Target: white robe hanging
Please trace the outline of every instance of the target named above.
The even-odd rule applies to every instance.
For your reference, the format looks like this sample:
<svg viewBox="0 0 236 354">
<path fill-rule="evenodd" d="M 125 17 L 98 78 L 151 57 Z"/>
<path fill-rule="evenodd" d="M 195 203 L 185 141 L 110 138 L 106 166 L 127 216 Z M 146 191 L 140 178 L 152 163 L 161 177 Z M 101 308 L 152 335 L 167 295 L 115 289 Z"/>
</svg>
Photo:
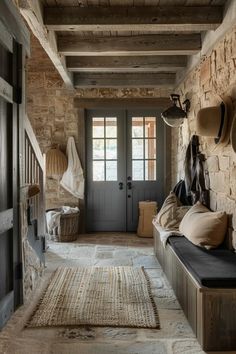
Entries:
<svg viewBox="0 0 236 354">
<path fill-rule="evenodd" d="M 77 198 L 82 199 L 84 198 L 84 181 L 83 170 L 77 152 L 74 139 L 73 137 L 69 137 L 68 140 L 67 145 L 67 149 L 68 167 L 67 169 L 63 175 L 61 180 L 60 183 L 64 189 L 65 189 Z"/>
</svg>

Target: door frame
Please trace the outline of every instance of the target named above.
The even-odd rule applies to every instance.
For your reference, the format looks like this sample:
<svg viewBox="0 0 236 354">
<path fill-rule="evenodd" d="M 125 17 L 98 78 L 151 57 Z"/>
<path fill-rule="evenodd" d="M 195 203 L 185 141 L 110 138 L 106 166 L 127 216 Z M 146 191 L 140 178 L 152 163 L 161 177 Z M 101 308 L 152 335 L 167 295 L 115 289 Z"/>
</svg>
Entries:
<svg viewBox="0 0 236 354">
<path fill-rule="evenodd" d="M 0 327 L 5 324 L 6 320 L 10 317 L 10 312 L 16 310 L 19 305 L 23 303 L 23 289 L 22 266 L 22 237 L 19 219 L 20 213 L 20 187 L 22 184 L 22 178 L 23 174 L 22 167 L 23 166 L 22 159 L 24 149 L 23 140 L 23 123 L 25 115 L 25 83 L 24 62 L 26 54 L 30 55 L 30 34 L 19 13 L 15 6 L 11 1 L 5 0 L 0 0 L 0 40 L 1 44 L 8 52 L 12 53 L 12 80 L 8 82 L 3 79 L 1 81 L 3 90 L 0 91 L 0 95 L 11 105 L 10 111 L 11 137 L 9 135 L 9 153 L 12 157 L 11 172 L 10 170 L 12 189 L 12 217 L 7 221 L 6 217 L 2 216 L 8 223 L 12 223 L 11 261 L 12 269 L 12 276 L 13 290 L 8 294 L 15 293 L 10 296 L 5 296 L 2 300 L 2 311 L 3 318 L 0 318 Z"/>
<path fill-rule="evenodd" d="M 87 158 L 86 143 L 87 139 L 86 124 L 87 110 L 105 109 L 118 109 L 135 110 L 156 109 L 159 111 L 165 110 L 169 105 L 169 98 L 165 97 L 155 98 L 85 98 L 76 98 L 74 101 L 75 108 L 78 108 L 78 124 L 80 133 L 80 137 L 78 147 L 79 156 L 84 167 L 85 187 L 85 196 L 87 191 Z M 163 129 L 163 144 L 164 148 L 163 155 L 164 162 L 163 183 L 163 198 L 168 194 L 171 188 L 171 129 L 168 125 L 164 124 Z M 80 228 L 80 232 L 87 232 L 86 215 L 86 198 L 80 201 L 81 221 Z"/>
</svg>

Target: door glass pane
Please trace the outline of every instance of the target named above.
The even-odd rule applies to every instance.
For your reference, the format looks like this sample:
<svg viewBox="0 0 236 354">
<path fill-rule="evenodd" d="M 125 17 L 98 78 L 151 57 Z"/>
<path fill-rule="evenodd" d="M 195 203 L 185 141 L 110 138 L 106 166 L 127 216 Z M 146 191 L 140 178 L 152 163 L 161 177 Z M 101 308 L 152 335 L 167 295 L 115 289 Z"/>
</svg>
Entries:
<svg viewBox="0 0 236 354">
<path fill-rule="evenodd" d="M 117 161 L 106 161 L 106 180 L 109 181 L 116 181 L 117 179 Z"/>
<path fill-rule="evenodd" d="M 143 137 L 143 117 L 132 117 L 132 137 L 134 138 L 139 137 Z"/>
<path fill-rule="evenodd" d="M 100 118 L 94 117 L 92 120 L 92 126 L 93 134 L 93 138 L 103 138 L 104 136 L 104 118 Z"/>
<path fill-rule="evenodd" d="M 104 140 L 102 139 L 93 139 L 93 159 L 104 159 Z"/>
<path fill-rule="evenodd" d="M 146 160 L 145 163 L 145 180 L 150 180 L 148 181 L 155 180 L 156 180 L 156 160 Z"/>
<path fill-rule="evenodd" d="M 106 137 L 109 138 L 116 138 L 117 136 L 117 118 L 115 117 L 111 117 L 113 118 L 106 118 Z"/>
<path fill-rule="evenodd" d="M 132 162 L 132 179 L 137 181 L 140 180 L 144 180 L 144 169 L 143 171 L 144 167 L 143 160 L 140 161 L 134 160 Z"/>
<path fill-rule="evenodd" d="M 148 159 L 155 159 L 156 157 L 156 139 L 145 139 L 145 158 Z"/>
<path fill-rule="evenodd" d="M 156 117 L 145 117 L 145 137 L 148 138 L 152 138 L 156 137 Z"/>
<path fill-rule="evenodd" d="M 117 139 L 106 139 L 106 159 L 116 159 L 117 157 Z"/>
<path fill-rule="evenodd" d="M 104 179 L 104 161 L 93 161 L 93 181 L 104 181 L 105 177 Z"/>
<path fill-rule="evenodd" d="M 143 159 L 144 155 L 144 151 L 142 150 L 144 150 L 143 143 L 144 143 L 143 139 L 132 139 L 132 158 L 135 159 Z"/>
</svg>

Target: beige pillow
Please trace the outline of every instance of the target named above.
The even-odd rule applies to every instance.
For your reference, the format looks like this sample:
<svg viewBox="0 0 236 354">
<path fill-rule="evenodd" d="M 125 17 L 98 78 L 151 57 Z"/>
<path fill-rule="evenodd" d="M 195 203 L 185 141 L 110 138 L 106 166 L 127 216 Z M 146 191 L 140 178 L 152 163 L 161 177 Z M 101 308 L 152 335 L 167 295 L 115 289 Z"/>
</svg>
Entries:
<svg viewBox="0 0 236 354">
<path fill-rule="evenodd" d="M 162 206 L 162 207 L 157 215 L 156 220 L 164 229 L 169 230 L 179 230 L 179 225 L 182 219 L 187 212 L 190 208 L 189 206 L 182 206 L 181 202 L 179 200 L 173 192 L 171 192 L 167 198 L 165 200 Z"/>
<path fill-rule="evenodd" d="M 194 244 L 209 249 L 218 247 L 223 241 L 225 237 L 227 229 L 227 214 L 224 212 L 211 212 L 208 208 L 204 206 L 198 201 L 186 214 L 182 220 L 180 224 L 180 230 L 183 235 L 187 238 Z"/>
</svg>

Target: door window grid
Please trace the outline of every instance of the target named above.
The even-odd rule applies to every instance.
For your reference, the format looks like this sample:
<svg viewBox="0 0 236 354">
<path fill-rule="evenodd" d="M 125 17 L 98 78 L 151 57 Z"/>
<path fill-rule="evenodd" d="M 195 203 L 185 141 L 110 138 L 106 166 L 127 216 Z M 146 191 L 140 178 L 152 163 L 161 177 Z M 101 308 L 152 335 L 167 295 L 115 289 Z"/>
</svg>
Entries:
<svg viewBox="0 0 236 354">
<path fill-rule="evenodd" d="M 156 180 L 156 117 L 132 117 L 132 179 L 137 181 L 150 180 Z"/>
<path fill-rule="evenodd" d="M 92 122 L 93 130 L 92 137 L 93 157 L 92 155 L 93 163 L 93 181 L 117 181 L 117 117 L 92 117 Z"/>
</svg>

